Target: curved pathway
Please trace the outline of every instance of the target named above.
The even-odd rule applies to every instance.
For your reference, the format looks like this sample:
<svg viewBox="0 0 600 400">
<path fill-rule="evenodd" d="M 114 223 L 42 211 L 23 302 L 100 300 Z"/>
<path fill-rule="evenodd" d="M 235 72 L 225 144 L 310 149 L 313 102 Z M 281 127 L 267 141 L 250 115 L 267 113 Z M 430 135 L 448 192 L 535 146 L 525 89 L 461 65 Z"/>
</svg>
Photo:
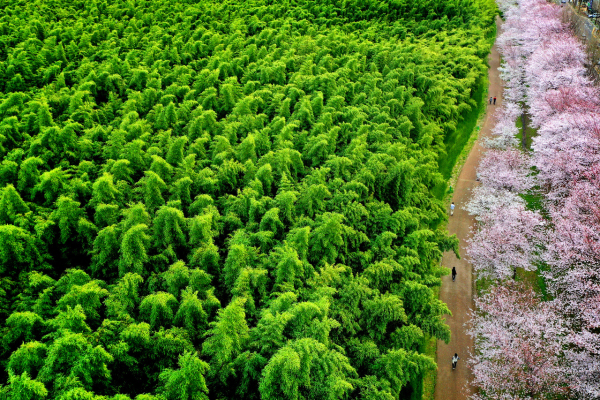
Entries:
<svg viewBox="0 0 600 400">
<path fill-rule="evenodd" d="M 470 234 L 470 229 L 476 220 L 461 208 L 470 199 L 471 189 L 477 185 L 476 178 L 476 169 L 485 150 L 481 143 L 481 139 L 489 135 L 495 123 L 494 113 L 496 108 L 502 104 L 502 95 L 503 83 L 499 76 L 500 56 L 495 44 L 488 58 L 489 66 L 489 87 L 488 96 L 497 96 L 496 106 L 487 104 L 486 116 L 477 141 L 474 145 L 460 173 L 455 189 L 452 201 L 457 205 L 453 216 L 449 217 L 448 229 L 451 234 L 456 234 L 460 241 L 461 255 L 462 259 L 458 260 L 452 251 L 445 253 L 441 264 L 449 268 L 456 267 L 457 271 L 456 281 L 452 282 L 451 275 L 443 276 L 439 299 L 448 305 L 453 315 L 445 317 L 452 333 L 451 340 L 448 345 L 438 339 L 437 356 L 437 364 L 438 368 L 435 395 L 435 400 L 449 400 L 468 399 L 472 389 L 466 385 L 473 377 L 465 363 L 472 348 L 473 342 L 466 332 L 465 324 L 468 320 L 468 316 L 473 304 L 474 285 L 472 277 L 472 265 L 465 260 L 465 240 Z M 456 370 L 452 370 L 451 359 L 455 352 L 460 358 Z M 501 21 L 498 17 L 496 23 L 499 32 L 501 25 Z"/>
</svg>

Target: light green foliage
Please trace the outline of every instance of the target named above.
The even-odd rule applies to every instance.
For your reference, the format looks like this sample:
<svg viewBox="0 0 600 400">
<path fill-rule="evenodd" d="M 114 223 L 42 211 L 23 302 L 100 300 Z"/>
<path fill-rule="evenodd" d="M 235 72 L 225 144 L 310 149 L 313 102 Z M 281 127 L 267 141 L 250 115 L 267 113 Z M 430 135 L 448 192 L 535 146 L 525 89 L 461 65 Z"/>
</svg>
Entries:
<svg viewBox="0 0 600 400">
<path fill-rule="evenodd" d="M 20 167 L 18 174 L 18 187 L 19 191 L 26 191 L 30 193 L 38 182 L 40 174 L 38 167 L 44 164 L 44 161 L 37 157 L 29 157 L 23 161 Z"/>
<path fill-rule="evenodd" d="M 407 317 L 404 309 L 402 300 L 398 296 L 391 294 L 385 294 L 375 298 L 364 302 L 365 311 L 365 315 L 367 322 L 367 326 L 370 326 L 369 332 L 372 338 L 380 340 L 384 338 L 389 324 L 399 324 L 407 322 Z"/>
<path fill-rule="evenodd" d="M 84 389 L 80 387 L 71 388 L 67 387 L 67 389 L 62 392 L 59 398 L 62 400 L 104 400 L 106 397 L 97 396 L 92 392 Z"/>
<path fill-rule="evenodd" d="M 65 311 L 68 307 L 75 308 L 78 304 L 87 318 L 94 321 L 99 321 L 100 317 L 98 308 L 102 305 L 102 299 L 108 296 L 108 291 L 102 287 L 105 283 L 101 281 L 95 280 L 81 285 L 74 285 L 61 297 L 57 303 L 57 309 Z"/>
<path fill-rule="evenodd" d="M 173 322 L 174 312 L 177 306 L 177 300 L 173 295 L 163 292 L 158 292 L 145 297 L 140 304 L 140 316 L 151 325 L 152 329 L 162 326 L 168 327 Z"/>
<path fill-rule="evenodd" d="M 47 398 L 48 392 L 43 383 L 36 380 L 31 379 L 27 371 L 19 375 L 9 375 L 9 385 L 5 388 L 0 388 L 0 396 L 1 396 L 7 399 L 22 400 L 41 400 Z"/>
<path fill-rule="evenodd" d="M 275 249 L 273 253 L 274 260 L 276 264 L 276 284 L 283 286 L 290 283 L 292 290 L 294 286 L 300 286 L 301 282 L 304 277 L 304 266 L 295 249 L 289 246 L 284 241 L 284 246 Z"/>
<path fill-rule="evenodd" d="M 425 371 L 437 368 L 436 364 L 431 358 L 424 355 L 413 352 L 407 352 L 403 349 L 390 351 L 379 359 L 373 367 L 379 377 L 387 380 L 391 385 L 391 391 L 396 397 L 401 389 L 408 382 L 416 377 L 422 376 Z"/>
<path fill-rule="evenodd" d="M 56 209 L 51 216 L 51 218 L 59 228 L 60 232 L 60 241 L 63 245 L 72 237 L 80 218 L 84 214 L 80 207 L 80 203 L 71 199 L 71 198 L 65 196 L 61 196 L 56 203 L 57 208 Z"/>
<path fill-rule="evenodd" d="M 213 223 L 213 214 L 205 214 L 197 216 L 190 220 L 190 245 L 193 247 L 198 247 L 208 243 L 212 243 L 214 233 L 212 229 Z"/>
<path fill-rule="evenodd" d="M 134 273 L 127 273 L 119 280 L 118 284 L 111 289 L 108 297 L 105 301 L 108 315 L 114 317 L 121 317 L 132 314 L 133 311 L 139 302 L 139 285 L 143 282 L 143 278 L 139 275 Z"/>
<path fill-rule="evenodd" d="M 443 317 L 451 311 L 433 295 L 441 281 L 440 258 L 445 251 L 458 251 L 458 240 L 443 229 L 446 212 L 434 193 L 444 185 L 438 162 L 450 155 L 462 119 L 473 108 L 484 76 L 495 13 L 493 0 L 331 0 L 286 2 L 265 0 L 66 1 L 10 1 L 0 16 L 0 363 L 8 369 L 0 378 L 0 398 L 120 400 L 223 399 L 385 399 L 418 397 L 423 374 L 435 365 L 421 354 L 428 339 L 451 339 Z"/>
<path fill-rule="evenodd" d="M 202 353 L 206 355 L 211 359 L 210 363 L 211 367 L 210 374 L 217 377 L 224 382 L 232 372 L 232 362 L 242 350 L 245 343 L 249 337 L 249 328 L 246 322 L 244 308 L 245 298 L 236 298 L 226 307 L 219 311 L 216 321 L 211 323 L 211 327 L 206 333 L 207 338 L 202 347 Z"/>
<path fill-rule="evenodd" d="M 2 194 L 0 196 L 0 224 L 8 224 L 17 222 L 18 215 L 24 215 L 30 211 L 29 208 L 15 189 L 13 185 L 8 185 L 2 190 Z"/>
<path fill-rule="evenodd" d="M 186 222 L 182 211 L 172 207 L 164 206 L 157 211 L 154 221 L 154 233 L 153 240 L 155 246 L 160 248 L 170 246 L 176 247 L 185 246 L 187 241 L 184 229 L 186 228 Z"/>
<path fill-rule="evenodd" d="M 335 399 L 342 398 L 354 388 L 349 381 L 356 375 L 356 371 L 352 368 L 347 358 L 338 352 L 330 349 L 313 339 L 307 338 L 293 342 L 282 348 L 273 356 L 264 370 L 260 386 L 261 398 L 266 399 L 300 399 L 301 393 L 306 392 L 310 398 Z"/>
<path fill-rule="evenodd" d="M 442 302 L 436 298 L 431 288 L 416 282 L 407 281 L 405 284 L 404 297 L 410 320 L 430 335 L 435 336 L 447 343 L 450 341 L 450 331 L 448 326 L 444 323 L 442 315 L 451 313 L 447 306 Z"/>
<path fill-rule="evenodd" d="M 119 207 L 115 204 L 99 204 L 96 208 L 96 212 L 94 214 L 94 221 L 97 227 L 101 229 L 109 225 L 113 225 L 117 222 L 117 218 L 119 214 Z"/>
<path fill-rule="evenodd" d="M 184 206 L 188 206 L 191 202 L 191 189 L 194 182 L 190 177 L 186 176 L 173 182 L 171 191 L 172 195 L 172 199 L 181 201 Z"/>
<path fill-rule="evenodd" d="M 183 261 L 179 261 L 174 264 L 170 266 L 168 270 L 163 274 L 169 293 L 176 297 L 179 297 L 181 289 L 182 289 L 188 285 L 190 280 L 190 272 Z"/>
<path fill-rule="evenodd" d="M 86 389 L 91 389 L 92 384 L 109 380 L 111 375 L 109 370 L 106 365 L 113 361 L 113 357 L 100 345 L 93 346 L 82 333 L 72 333 L 67 331 L 63 335 L 56 339 L 52 345 L 48 347 L 48 355 L 38 377 L 41 382 L 52 382 L 57 376 L 61 375 L 68 377 L 77 378 L 83 385 Z"/>
<path fill-rule="evenodd" d="M 27 342 L 33 340 L 41 333 L 41 329 L 44 323 L 42 318 L 38 314 L 28 311 L 23 312 L 16 312 L 11 314 L 6 321 L 7 332 L 3 334 L 2 341 L 3 345 L 11 345 L 17 342 Z"/>
<path fill-rule="evenodd" d="M 122 227 L 123 231 L 127 231 L 135 225 L 141 224 L 148 225 L 152 222 L 150 216 L 146 210 L 146 208 L 143 203 L 138 203 L 134 205 L 132 205 L 128 208 L 123 210 L 124 219 L 122 222 Z"/>
<path fill-rule="evenodd" d="M 158 177 L 164 181 L 170 181 L 172 170 L 173 169 L 171 165 L 161 157 L 157 155 L 152 155 L 152 162 L 150 166 L 150 171 L 154 172 Z M 157 179 L 153 175 L 151 179 Z"/>
<path fill-rule="evenodd" d="M 0 274 L 12 274 L 23 269 L 28 270 L 37 265 L 38 266 L 41 264 L 42 258 L 39 245 L 33 236 L 23 229 L 12 225 L 0 225 Z"/>
<path fill-rule="evenodd" d="M 182 292 L 182 300 L 176 315 L 175 316 L 175 324 L 176 324 L 185 328 L 192 338 L 194 338 L 204 331 L 207 322 L 208 316 L 204 310 L 201 301 L 198 297 L 198 292 L 192 292 L 191 288 L 188 287 L 185 291 Z"/>
<path fill-rule="evenodd" d="M 231 245 L 223 270 L 223 277 L 226 286 L 230 291 L 233 290 L 236 281 L 240 275 L 243 269 L 251 267 L 256 261 L 258 257 L 258 250 L 245 244 L 241 243 Z"/>
<path fill-rule="evenodd" d="M 42 173 L 39 179 L 39 183 L 34 186 L 33 191 L 33 195 L 42 194 L 47 205 L 52 204 L 57 199 L 59 195 L 65 192 L 67 188 L 67 180 L 70 175 L 60 168 L 54 168 L 56 169 Z"/>
<path fill-rule="evenodd" d="M 57 317 L 47 322 L 51 325 L 51 326 L 59 331 L 62 330 L 68 330 L 75 333 L 89 333 L 91 330 L 85 321 L 86 317 L 83 307 L 79 304 L 78 304 L 73 308 L 67 305 L 66 308 L 60 311 Z"/>
<path fill-rule="evenodd" d="M 153 211 L 158 207 L 164 205 L 165 202 L 162 194 L 166 189 L 166 185 L 159 175 L 152 171 L 146 171 L 145 174 L 142 185 L 144 193 L 144 203 L 148 209 L 148 210 Z"/>
<path fill-rule="evenodd" d="M 138 273 L 143 272 L 143 264 L 148 261 L 147 248 L 149 244 L 150 237 L 146 233 L 148 227 L 144 224 L 137 224 L 128 229 L 125 233 L 121 242 L 121 246 L 119 251 L 120 255 L 119 264 L 119 275 L 122 276 L 129 272 Z"/>
<path fill-rule="evenodd" d="M 36 341 L 31 341 L 33 342 L 22 343 L 19 348 L 12 353 L 9 360 L 8 367 L 9 373 L 15 375 L 21 375 L 25 372 L 30 376 L 36 376 L 43 365 L 47 350 L 46 345 Z"/>
<path fill-rule="evenodd" d="M 414 325 L 405 325 L 395 331 L 391 336 L 391 337 L 394 342 L 396 347 L 405 349 L 410 350 L 419 351 L 422 345 L 424 345 L 425 337 L 422 330 L 418 326 Z"/>
<path fill-rule="evenodd" d="M 166 157 L 166 161 L 171 165 L 176 166 L 183 162 L 184 154 L 184 147 L 188 140 L 186 136 L 176 138 L 170 146 Z"/>
<path fill-rule="evenodd" d="M 110 276 L 114 274 L 119 256 L 119 242 L 120 230 L 114 225 L 106 227 L 98 232 L 93 244 L 91 269 L 93 274 L 98 275 L 106 275 Z"/>
<path fill-rule="evenodd" d="M 209 368 L 209 365 L 190 352 L 186 352 L 179 356 L 178 364 L 180 369 L 175 370 L 167 369 L 160 373 L 160 379 L 163 384 L 163 393 L 167 400 L 208 400 L 208 389 L 205 382 L 204 376 Z"/>
<path fill-rule="evenodd" d="M 125 159 L 120 159 L 115 162 L 112 166 L 110 171 L 116 180 L 123 180 L 131 183 L 132 181 L 131 177 L 132 171 L 130 167 L 131 162 Z"/>
<path fill-rule="evenodd" d="M 112 203 L 117 199 L 118 189 L 114 186 L 113 175 L 105 173 L 96 180 L 92 186 L 92 198 L 90 204 L 93 206 L 103 203 L 108 204 Z"/>
<path fill-rule="evenodd" d="M 75 286 L 79 286 L 84 285 L 90 282 L 91 280 L 90 276 L 84 271 L 80 269 L 68 269 L 65 273 L 56 283 L 56 287 L 60 292 L 64 294 L 68 292 Z"/>
<path fill-rule="evenodd" d="M 148 345 L 150 340 L 150 325 L 144 322 L 130 325 L 120 334 L 120 337 L 133 347 L 142 348 Z"/>
</svg>

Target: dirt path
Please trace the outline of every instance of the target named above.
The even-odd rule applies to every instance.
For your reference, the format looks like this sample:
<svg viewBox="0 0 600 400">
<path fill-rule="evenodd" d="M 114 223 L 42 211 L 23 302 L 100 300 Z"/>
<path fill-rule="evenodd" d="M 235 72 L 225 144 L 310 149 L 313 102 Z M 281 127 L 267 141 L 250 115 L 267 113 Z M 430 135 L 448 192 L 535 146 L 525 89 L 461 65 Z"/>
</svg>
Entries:
<svg viewBox="0 0 600 400">
<path fill-rule="evenodd" d="M 438 340 L 437 360 L 438 372 L 435 393 L 435 400 L 452 400 L 467 399 L 472 389 L 465 386 L 471 378 L 471 374 L 465 363 L 472 348 L 473 341 L 466 333 L 465 324 L 468 319 L 468 314 L 472 307 L 473 288 L 472 267 L 465 259 L 465 240 L 470 234 L 470 229 L 475 220 L 462 207 L 470 199 L 471 189 L 477 185 L 476 178 L 476 169 L 485 150 L 481 144 L 481 139 L 489 135 L 494 124 L 494 110 L 502 104 L 502 82 L 499 76 L 500 57 L 495 44 L 489 56 L 489 96 L 497 96 L 496 106 L 488 104 L 486 116 L 478 139 L 470 153 L 459 176 L 455 189 L 453 199 L 456 205 L 456 209 L 453 216 L 449 217 L 448 229 L 451 234 L 456 234 L 460 241 L 462 259 L 458 260 L 452 251 L 445 253 L 442 262 L 445 267 L 456 267 L 457 273 L 456 281 L 452 282 L 451 276 L 444 276 L 440 292 L 440 299 L 447 304 L 454 316 L 447 316 L 446 320 L 453 334 L 448 345 Z M 460 358 L 456 370 L 452 370 L 451 359 L 455 352 Z M 499 32 L 501 20 L 497 17 L 497 26 Z"/>
</svg>

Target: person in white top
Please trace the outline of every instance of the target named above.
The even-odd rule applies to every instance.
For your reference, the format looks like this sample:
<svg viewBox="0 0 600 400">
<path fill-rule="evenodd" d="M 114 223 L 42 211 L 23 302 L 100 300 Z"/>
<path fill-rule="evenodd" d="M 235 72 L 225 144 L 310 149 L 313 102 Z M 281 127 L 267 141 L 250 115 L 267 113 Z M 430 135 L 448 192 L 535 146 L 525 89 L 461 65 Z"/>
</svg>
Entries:
<svg viewBox="0 0 600 400">
<path fill-rule="evenodd" d="M 457 354 L 456 352 L 452 359 L 452 366 L 453 370 L 456 368 L 457 362 L 459 359 L 458 355 Z"/>
<path fill-rule="evenodd" d="M 454 212 L 455 206 L 455 205 L 453 201 L 450 206 L 450 215 L 452 216 Z"/>
</svg>

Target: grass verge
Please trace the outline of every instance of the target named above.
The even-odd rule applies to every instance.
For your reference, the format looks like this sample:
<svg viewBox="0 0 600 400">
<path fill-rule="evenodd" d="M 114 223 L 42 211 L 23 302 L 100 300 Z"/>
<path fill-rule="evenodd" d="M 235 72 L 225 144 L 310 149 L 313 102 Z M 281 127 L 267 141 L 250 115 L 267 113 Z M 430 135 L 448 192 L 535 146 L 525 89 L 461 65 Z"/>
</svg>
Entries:
<svg viewBox="0 0 600 400">
<path fill-rule="evenodd" d="M 441 155 L 438 161 L 439 171 L 444 178 L 445 182 L 437 185 L 432 189 L 433 194 L 439 199 L 444 199 L 448 191 L 451 179 L 454 174 L 456 165 L 461 166 L 468 155 L 473 144 L 477 137 L 473 133 L 479 131 L 479 124 L 480 116 L 485 112 L 487 93 L 488 81 L 487 77 L 482 77 L 473 98 L 477 103 L 478 106 L 473 108 L 465 114 L 463 118 L 457 125 L 456 130 L 445 138 L 446 154 Z"/>
<path fill-rule="evenodd" d="M 423 385 L 422 400 L 430 400 L 434 399 L 435 394 L 435 390 L 437 375 L 436 371 L 431 371 L 423 376 Z M 435 360 L 437 349 L 437 340 L 434 336 L 426 339 L 425 348 L 424 354 L 431 357 Z"/>
<path fill-rule="evenodd" d="M 531 128 L 529 125 L 526 129 L 526 133 L 525 144 L 526 150 L 530 151 L 531 149 L 532 142 L 534 137 L 537 136 L 537 129 Z M 522 127 L 522 119 L 518 117 L 516 124 L 516 125 L 519 130 L 517 135 L 516 136 L 520 144 L 522 141 L 523 130 Z M 527 116 L 526 119 L 529 120 L 529 116 Z"/>
<path fill-rule="evenodd" d="M 438 170 L 444 178 L 445 182 L 437 185 L 432 189 L 432 193 L 439 199 L 442 200 L 452 193 L 452 188 L 469 153 L 474 143 L 478 136 L 482 118 L 485 114 L 488 93 L 489 81 L 486 73 L 480 77 L 478 84 L 477 89 L 473 94 L 473 98 L 478 105 L 463 115 L 463 119 L 459 121 L 454 132 L 446 137 L 444 141 L 446 148 L 446 153 L 441 155 L 438 159 Z M 496 36 L 496 26 L 489 30 L 486 36 L 491 49 L 494 43 Z"/>
<path fill-rule="evenodd" d="M 529 271 L 518 269 L 516 275 L 516 280 L 525 282 L 537 293 L 541 294 L 544 301 L 550 300 L 545 280 L 543 274 L 547 267 L 546 265 L 542 264 L 534 271 Z M 521 197 L 526 201 L 528 210 L 539 211 L 543 217 L 547 219 L 549 218 L 548 213 L 543 204 L 543 197 L 538 193 L 533 192 L 533 193 L 522 194 Z M 531 147 L 533 140 L 533 138 L 537 136 L 537 130 L 529 126 L 526 129 L 525 147 L 527 151 L 531 151 Z M 518 130 L 517 138 L 521 144 L 523 132 L 522 119 L 518 117 L 516 124 Z M 527 115 L 525 119 L 529 119 Z"/>
<path fill-rule="evenodd" d="M 441 156 L 438 160 L 439 171 L 446 181 L 434 187 L 432 192 L 437 198 L 448 202 L 461 170 L 478 136 L 485 113 L 488 94 L 489 81 L 486 73 L 480 78 L 478 87 L 473 96 L 477 106 L 465 114 L 463 119 L 458 124 L 454 133 L 445 138 L 446 154 Z M 422 400 L 434 400 L 437 380 L 437 370 L 427 372 L 423 377 L 422 394 Z M 433 337 L 427 337 L 424 347 L 424 354 L 431 357 L 435 360 L 437 351 L 437 339 Z M 491 49 L 496 37 L 496 31 L 495 27 L 489 31 L 488 37 Z M 439 299 L 439 286 L 436 295 Z"/>
<path fill-rule="evenodd" d="M 478 137 L 482 120 L 485 115 L 485 99 L 487 95 L 488 82 L 487 77 L 482 79 L 476 96 L 479 106 L 471 110 L 459 124 L 453 137 L 457 139 L 457 143 L 453 143 L 449 148 L 450 157 L 446 156 L 442 164 L 440 162 L 440 171 L 447 181 L 446 183 L 434 187 L 433 192 L 436 197 L 443 200 L 449 198 L 453 191 L 452 189 L 457 181 L 460 171 L 474 144 Z M 426 373 L 423 378 L 422 395 L 422 400 L 433 400 L 435 396 L 435 389 L 437 381 L 437 371 L 433 370 Z M 435 360 L 437 349 L 437 340 L 434 336 L 426 339 L 424 350 L 424 354 L 431 357 Z M 438 286 L 436 296 L 439 297 L 439 288 Z"/>
</svg>

